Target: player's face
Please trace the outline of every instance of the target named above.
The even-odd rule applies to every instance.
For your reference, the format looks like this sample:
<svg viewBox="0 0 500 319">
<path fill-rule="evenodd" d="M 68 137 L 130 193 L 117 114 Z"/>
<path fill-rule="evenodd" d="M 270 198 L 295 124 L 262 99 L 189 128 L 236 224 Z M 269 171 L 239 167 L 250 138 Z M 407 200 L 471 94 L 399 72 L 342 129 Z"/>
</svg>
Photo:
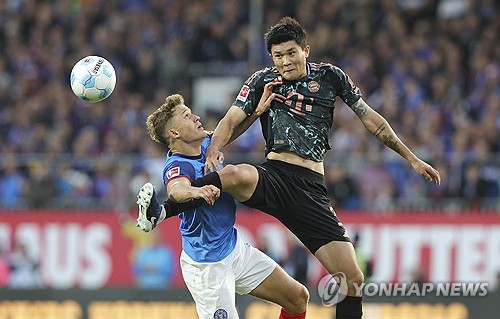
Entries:
<svg viewBox="0 0 500 319">
<path fill-rule="evenodd" d="M 175 110 L 171 119 L 171 131 L 176 134 L 182 140 L 188 143 L 195 141 L 203 140 L 206 136 L 206 132 L 203 127 L 200 121 L 200 117 L 192 113 L 190 108 L 183 104 L 177 106 Z"/>
<path fill-rule="evenodd" d="M 295 80 L 307 75 L 306 60 L 309 54 L 309 46 L 303 49 L 300 46 L 297 42 L 292 40 L 271 46 L 271 57 L 279 73 L 287 80 Z"/>
</svg>

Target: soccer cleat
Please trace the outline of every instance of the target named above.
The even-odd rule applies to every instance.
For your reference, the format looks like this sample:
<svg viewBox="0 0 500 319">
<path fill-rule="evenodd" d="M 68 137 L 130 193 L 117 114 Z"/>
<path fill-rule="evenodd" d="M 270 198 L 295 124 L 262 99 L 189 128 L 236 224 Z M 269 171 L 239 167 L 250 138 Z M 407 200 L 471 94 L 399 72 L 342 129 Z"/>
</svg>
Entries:
<svg viewBox="0 0 500 319">
<path fill-rule="evenodd" d="M 137 196 L 137 203 L 139 208 L 139 212 L 137 220 L 137 227 L 140 227 L 143 231 L 148 232 L 155 228 L 159 220 L 161 213 L 164 208 L 157 202 L 156 195 L 155 187 L 149 182 L 141 188 Z"/>
</svg>

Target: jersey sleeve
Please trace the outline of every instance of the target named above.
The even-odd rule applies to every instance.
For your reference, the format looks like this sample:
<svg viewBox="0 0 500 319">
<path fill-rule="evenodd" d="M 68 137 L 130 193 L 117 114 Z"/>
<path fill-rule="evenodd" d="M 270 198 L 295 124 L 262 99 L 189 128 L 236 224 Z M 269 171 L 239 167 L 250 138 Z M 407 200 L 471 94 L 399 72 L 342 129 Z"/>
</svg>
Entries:
<svg viewBox="0 0 500 319">
<path fill-rule="evenodd" d="M 362 92 L 360 88 L 355 85 L 347 74 L 341 69 L 335 66 L 331 66 L 332 74 L 332 78 L 335 90 L 337 91 L 338 95 L 348 106 L 352 108 L 352 107 L 362 96 Z"/>
<path fill-rule="evenodd" d="M 207 135 L 203 142 L 202 143 L 201 147 L 203 155 L 204 157 L 206 153 L 206 149 L 209 147 L 214 131 L 206 131 Z"/>
<path fill-rule="evenodd" d="M 233 104 L 234 105 L 240 108 L 249 116 L 254 112 L 263 93 L 264 82 L 264 78 L 268 70 L 269 69 L 264 69 L 256 72 L 247 79 L 237 95 L 236 99 Z"/>
<path fill-rule="evenodd" d="M 168 183 L 175 179 L 183 177 L 188 178 L 191 182 L 195 180 L 195 170 L 192 164 L 188 162 L 178 161 L 174 161 L 170 163 L 165 167 L 163 175 L 163 180 L 165 187 L 169 184 Z"/>
</svg>

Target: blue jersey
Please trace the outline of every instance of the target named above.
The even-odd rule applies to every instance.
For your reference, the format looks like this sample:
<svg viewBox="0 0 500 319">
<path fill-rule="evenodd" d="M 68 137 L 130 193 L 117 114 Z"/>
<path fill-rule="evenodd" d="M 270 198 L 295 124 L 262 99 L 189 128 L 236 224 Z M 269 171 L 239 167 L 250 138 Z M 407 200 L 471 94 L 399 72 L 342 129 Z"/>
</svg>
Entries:
<svg viewBox="0 0 500 319">
<path fill-rule="evenodd" d="M 182 236 L 182 247 L 188 256 L 197 262 L 216 262 L 221 260 L 228 256 L 235 247 L 237 236 L 237 231 L 234 227 L 236 210 L 236 205 L 232 196 L 227 193 L 221 193 L 220 197 L 213 206 L 206 203 L 194 210 L 186 211 L 178 215 L 181 219 L 180 228 L 180 232 Z M 210 143 L 211 135 L 207 135 L 206 139 L 203 141 L 201 154 L 197 156 L 188 156 L 177 154 L 168 153 L 163 172 L 163 181 L 165 185 L 177 178 L 183 177 L 188 178 L 191 182 L 204 175 L 203 171 L 205 162 L 205 155 L 206 149 Z"/>
</svg>

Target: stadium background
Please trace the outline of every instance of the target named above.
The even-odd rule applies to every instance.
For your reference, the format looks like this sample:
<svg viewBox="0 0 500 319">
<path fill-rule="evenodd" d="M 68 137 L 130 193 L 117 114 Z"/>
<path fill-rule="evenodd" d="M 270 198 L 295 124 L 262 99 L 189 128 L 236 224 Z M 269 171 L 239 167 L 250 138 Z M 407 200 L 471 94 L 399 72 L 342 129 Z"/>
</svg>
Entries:
<svg viewBox="0 0 500 319">
<path fill-rule="evenodd" d="M 64 314 L 68 318 L 135 318 L 146 313 L 152 317 L 172 318 L 193 316 L 194 307 L 182 283 L 178 266 L 179 241 L 176 221 L 165 223 L 157 236 L 140 234 L 133 226 L 136 190 L 148 179 L 160 188 L 164 150 L 149 139 L 144 126 L 145 119 L 170 93 L 181 92 L 207 129 L 213 128 L 231 103 L 245 78 L 257 69 L 271 64 L 261 38 L 266 29 L 286 14 L 296 17 L 307 29 L 312 61 L 332 62 L 344 69 L 364 92 L 366 101 L 387 118 L 401 138 L 415 153 L 438 168 L 443 180 L 440 188 L 424 181 L 401 158 L 369 136 L 352 112 L 338 100 L 331 139 L 332 149 L 325 160 L 327 185 L 335 208 L 351 233 L 359 236 L 358 248 L 369 279 L 375 282 L 488 282 L 490 290 L 489 298 L 367 298 L 366 318 L 424 317 L 429 318 L 493 318 L 499 312 L 498 302 L 493 303 L 500 273 L 500 158 L 499 154 L 500 102 L 500 53 L 498 5 L 495 0 L 337 0 L 270 1 L 82 0 L 62 1 L 9 0 L 0 2 L 0 288 L 0 318 L 52 318 Z M 276 221 L 260 213 L 239 209 L 238 225 L 248 240 L 267 252 L 309 286 L 313 300 L 310 317 L 330 317 L 334 308 L 322 307 L 316 292 L 317 281 L 324 273 L 312 257 L 304 266 L 303 250 Z M 92 106 L 75 98 L 69 87 L 69 73 L 75 61 L 92 54 L 104 56 L 116 67 L 118 79 L 116 89 L 108 100 Z M 228 163 L 262 161 L 263 145 L 258 124 L 224 151 Z M 167 282 L 157 289 L 143 288 L 134 264 L 143 249 L 147 260 L 159 259 Z M 274 318 L 277 310 L 248 298 L 237 298 L 243 318 Z M 156 242 L 169 252 L 151 258 L 150 242 Z"/>
</svg>

